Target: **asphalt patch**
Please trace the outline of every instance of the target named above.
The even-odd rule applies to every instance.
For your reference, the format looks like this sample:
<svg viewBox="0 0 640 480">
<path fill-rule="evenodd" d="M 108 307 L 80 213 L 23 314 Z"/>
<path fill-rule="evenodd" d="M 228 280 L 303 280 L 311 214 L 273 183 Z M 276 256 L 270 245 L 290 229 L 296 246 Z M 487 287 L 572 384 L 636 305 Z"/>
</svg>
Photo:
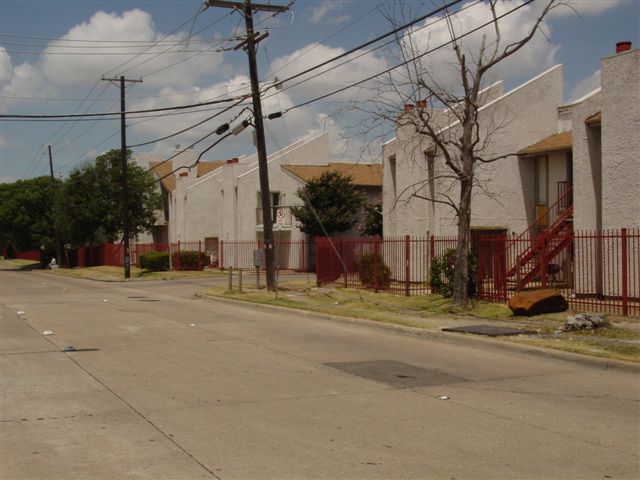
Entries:
<svg viewBox="0 0 640 480">
<path fill-rule="evenodd" d="M 467 381 L 466 379 L 437 370 L 424 368 L 391 360 L 376 360 L 374 361 L 325 363 L 325 365 L 359 377 L 383 383 L 398 388 L 425 387 L 463 382 Z"/>
<path fill-rule="evenodd" d="M 538 332 L 518 329 L 513 328 L 489 325 L 470 325 L 472 326 L 452 327 L 441 328 L 443 332 L 448 332 L 467 333 L 471 334 L 482 335 L 493 337 L 500 336 L 508 336 L 526 334 L 535 334 Z"/>
</svg>

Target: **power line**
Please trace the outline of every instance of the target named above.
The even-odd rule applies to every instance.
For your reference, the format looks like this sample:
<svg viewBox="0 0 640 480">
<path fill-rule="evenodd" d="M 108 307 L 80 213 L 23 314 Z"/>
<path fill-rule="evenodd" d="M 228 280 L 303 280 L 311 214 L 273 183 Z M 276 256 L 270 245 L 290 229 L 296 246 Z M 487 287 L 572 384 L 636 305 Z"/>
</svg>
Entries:
<svg viewBox="0 0 640 480">
<path fill-rule="evenodd" d="M 527 0 L 522 4 L 517 6 L 510 10 L 483 24 L 455 37 L 449 41 L 441 44 L 435 47 L 413 57 L 394 66 L 341 88 L 293 106 L 279 113 L 284 114 L 290 111 L 307 105 L 342 92 L 360 85 L 369 81 L 377 77 L 388 73 L 398 68 L 414 61 L 449 45 L 475 32 L 492 24 L 496 21 L 516 11 L 533 2 L 535 0 Z"/>
<path fill-rule="evenodd" d="M 119 112 L 103 112 L 99 113 L 71 114 L 56 114 L 50 115 L 32 114 L 0 114 L 0 120 L 4 119 L 8 120 L 17 119 L 42 119 L 40 120 L 53 119 L 82 118 L 105 117 L 110 117 L 121 114 Z M 182 110 L 217 104 L 231 102 L 237 100 L 244 100 L 247 96 L 236 97 L 207 101 L 198 103 L 166 107 L 160 107 L 152 109 L 136 110 L 124 112 L 128 115 L 133 114 L 161 112 L 175 110 Z"/>
</svg>

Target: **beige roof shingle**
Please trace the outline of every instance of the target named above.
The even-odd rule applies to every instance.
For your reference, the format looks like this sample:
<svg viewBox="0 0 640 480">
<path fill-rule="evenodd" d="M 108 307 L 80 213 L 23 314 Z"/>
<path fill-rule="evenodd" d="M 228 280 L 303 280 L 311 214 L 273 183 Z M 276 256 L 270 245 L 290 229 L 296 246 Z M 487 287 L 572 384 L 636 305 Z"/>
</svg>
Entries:
<svg viewBox="0 0 640 480">
<path fill-rule="evenodd" d="M 519 155 L 535 155 L 555 151 L 572 150 L 572 132 L 568 131 L 552 135 L 538 142 L 523 149 L 518 152 Z"/>
<path fill-rule="evenodd" d="M 283 169 L 294 175 L 306 183 L 312 179 L 320 177 L 325 172 L 336 171 L 342 174 L 351 176 L 354 185 L 361 186 L 382 187 L 382 164 L 348 163 L 330 163 L 325 165 L 282 165 Z"/>
</svg>

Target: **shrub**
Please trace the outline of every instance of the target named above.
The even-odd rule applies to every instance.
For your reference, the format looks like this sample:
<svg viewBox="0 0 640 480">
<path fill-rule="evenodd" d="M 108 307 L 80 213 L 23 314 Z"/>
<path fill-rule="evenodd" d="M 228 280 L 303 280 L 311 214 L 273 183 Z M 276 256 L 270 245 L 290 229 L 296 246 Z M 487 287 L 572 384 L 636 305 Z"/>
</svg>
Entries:
<svg viewBox="0 0 640 480">
<path fill-rule="evenodd" d="M 164 271 L 169 270 L 169 254 L 166 252 L 151 251 L 140 255 L 140 268 L 151 271 Z"/>
<path fill-rule="evenodd" d="M 367 288 L 388 288 L 390 284 L 391 276 L 390 268 L 385 264 L 381 255 L 377 253 L 373 253 L 369 254 L 363 254 L 360 258 L 358 265 L 359 277 L 362 284 Z"/>
<path fill-rule="evenodd" d="M 172 260 L 174 269 L 185 270 L 202 270 L 208 263 L 206 254 L 202 252 L 187 250 L 173 253 Z"/>
<path fill-rule="evenodd" d="M 453 287 L 455 270 L 456 250 L 452 248 L 445 251 L 442 255 L 433 259 L 431 264 L 430 275 L 430 285 L 433 293 L 437 293 L 447 298 L 453 296 Z M 477 267 L 477 263 L 475 255 L 469 253 L 469 274 L 468 293 L 471 298 L 476 297 L 477 283 L 476 275 Z"/>
</svg>

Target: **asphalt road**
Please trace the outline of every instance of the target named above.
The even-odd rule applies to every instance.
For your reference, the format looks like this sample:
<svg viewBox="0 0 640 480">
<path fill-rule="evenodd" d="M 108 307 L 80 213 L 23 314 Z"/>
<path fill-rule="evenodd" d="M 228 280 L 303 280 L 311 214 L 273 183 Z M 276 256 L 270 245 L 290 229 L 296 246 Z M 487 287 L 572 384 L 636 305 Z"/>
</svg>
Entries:
<svg viewBox="0 0 640 480">
<path fill-rule="evenodd" d="M 495 348 L 483 342 L 447 340 L 392 331 L 372 326 L 193 298 L 199 282 L 102 283 L 35 272 L 1 272 L 1 387 L 0 478 L 85 479 L 305 478 L 570 479 L 640 478 L 640 388 L 637 374 Z M 71 345 L 78 351 L 62 352 Z"/>
</svg>

